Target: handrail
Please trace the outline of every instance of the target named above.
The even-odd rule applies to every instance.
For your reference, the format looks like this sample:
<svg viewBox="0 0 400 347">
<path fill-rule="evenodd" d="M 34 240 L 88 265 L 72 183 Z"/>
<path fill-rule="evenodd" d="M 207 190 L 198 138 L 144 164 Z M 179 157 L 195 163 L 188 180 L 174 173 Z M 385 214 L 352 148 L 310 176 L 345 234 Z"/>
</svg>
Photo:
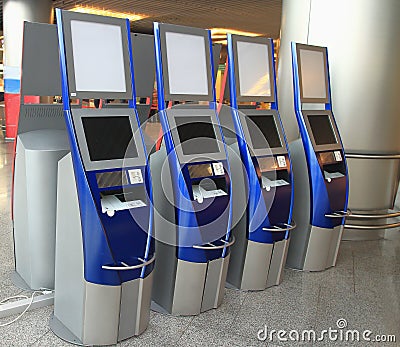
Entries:
<svg viewBox="0 0 400 347">
<path fill-rule="evenodd" d="M 342 211 L 335 211 L 330 214 L 325 214 L 325 217 L 330 218 L 342 218 L 350 216 L 351 214 L 350 210 L 344 211 L 340 210 Z"/>
<path fill-rule="evenodd" d="M 382 214 L 370 214 L 372 215 L 364 214 L 358 214 L 352 213 L 348 216 L 349 218 L 362 219 L 374 219 L 393 218 L 400 217 L 400 211 L 395 211 L 397 212 Z"/>
<path fill-rule="evenodd" d="M 142 260 L 144 259 L 138 258 L 138 259 L 143 262 L 142 264 L 131 266 L 116 266 L 104 265 L 103 264 L 102 269 L 107 270 L 122 271 L 133 270 L 137 269 L 142 268 L 152 263 L 155 259 L 155 255 L 153 255 L 153 256 L 150 260 L 146 261 Z"/>
<path fill-rule="evenodd" d="M 379 225 L 375 225 L 371 226 L 367 225 L 353 225 L 345 224 L 344 227 L 348 229 L 368 230 L 369 230 L 388 229 L 400 227 L 400 221 L 399 223 L 395 223 Z"/>
<path fill-rule="evenodd" d="M 285 223 L 279 223 L 286 226 L 286 228 L 278 227 L 280 226 L 275 225 L 270 228 L 262 228 L 263 231 L 269 231 L 274 232 L 289 231 L 295 229 L 297 226 L 296 222 L 293 219 L 292 221 L 292 225 Z"/>
<path fill-rule="evenodd" d="M 211 243 L 206 243 L 210 246 L 197 245 L 193 245 L 193 248 L 197 249 L 208 250 L 213 250 L 222 249 L 226 247 L 229 247 L 235 243 L 235 238 L 232 234 L 232 238 L 231 241 L 221 240 L 224 244 L 224 245 L 217 246 Z"/>
<path fill-rule="evenodd" d="M 400 159 L 400 154 L 390 154 L 386 155 L 376 154 L 361 154 L 349 153 L 345 153 L 345 157 L 347 158 L 356 159 Z"/>
</svg>

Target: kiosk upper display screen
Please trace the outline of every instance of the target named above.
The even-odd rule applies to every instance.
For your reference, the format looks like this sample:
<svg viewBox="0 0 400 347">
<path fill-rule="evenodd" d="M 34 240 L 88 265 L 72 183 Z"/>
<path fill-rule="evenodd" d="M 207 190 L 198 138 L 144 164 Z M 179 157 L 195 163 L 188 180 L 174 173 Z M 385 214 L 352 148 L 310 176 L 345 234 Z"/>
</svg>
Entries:
<svg viewBox="0 0 400 347">
<path fill-rule="evenodd" d="M 205 95 L 209 95 L 208 84 L 208 74 L 206 52 L 205 39 L 203 36 L 174 32 L 166 32 L 165 36 L 167 57 L 169 94 Z"/>
<path fill-rule="evenodd" d="M 126 82 L 123 44 L 121 27 L 117 25 L 82 21 L 78 20 L 71 20 L 71 34 L 76 91 L 81 92 L 127 92 Z"/>
<path fill-rule="evenodd" d="M 254 149 L 261 149 L 266 148 L 267 144 L 268 144 L 270 148 L 277 148 L 282 146 L 282 145 L 273 115 L 264 115 L 262 116 L 247 116 L 246 121 L 249 131 L 252 144 Z"/>
<path fill-rule="evenodd" d="M 263 96 L 267 97 L 271 95 L 271 85 L 269 60 L 269 48 L 266 44 L 238 41 L 237 46 L 238 71 L 239 75 L 239 91 L 241 96 L 250 96 L 248 97 Z"/>
<path fill-rule="evenodd" d="M 306 49 L 299 49 L 300 56 L 301 84 L 303 98 L 324 99 L 327 97 L 327 87 L 326 68 L 326 64 L 323 51 L 319 51 Z"/>
<path fill-rule="evenodd" d="M 82 122 L 90 158 L 91 161 L 98 161 L 131 158 L 137 158 L 138 154 L 133 135 L 129 116 L 115 116 L 109 117 L 82 117 Z"/>
<path fill-rule="evenodd" d="M 175 121 L 177 126 L 177 130 L 182 149 L 183 154 L 188 155 L 198 154 L 215 153 L 219 152 L 219 149 L 213 124 L 210 116 L 194 116 L 190 117 L 175 117 Z"/>
<path fill-rule="evenodd" d="M 337 140 L 334 132 L 332 128 L 331 122 L 328 115 L 308 115 L 308 119 L 312 132 L 314 139 L 316 145 L 321 145 L 336 144 Z"/>
</svg>

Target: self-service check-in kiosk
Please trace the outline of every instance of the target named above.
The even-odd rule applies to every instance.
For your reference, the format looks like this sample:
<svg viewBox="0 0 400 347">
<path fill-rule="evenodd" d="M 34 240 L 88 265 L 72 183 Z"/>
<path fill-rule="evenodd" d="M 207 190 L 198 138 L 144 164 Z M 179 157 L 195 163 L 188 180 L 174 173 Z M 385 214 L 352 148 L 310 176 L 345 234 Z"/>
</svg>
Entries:
<svg viewBox="0 0 400 347">
<path fill-rule="evenodd" d="M 229 260 L 229 248 L 233 241 L 229 238 L 231 212 L 229 166 L 224 142 L 215 107 L 215 97 L 213 87 L 213 64 L 210 34 L 207 30 L 155 23 L 156 72 L 158 93 L 159 114 L 163 131 L 163 145 L 160 150 L 150 156 L 154 196 L 156 249 L 157 257 L 154 274 L 154 283 L 152 296 L 154 309 L 176 315 L 194 315 L 219 306 L 223 300 L 225 283 Z M 182 107 L 165 109 L 165 100 L 189 101 L 194 102 L 205 101 L 206 105 L 188 103 Z"/>
<path fill-rule="evenodd" d="M 119 341 L 141 333 L 146 329 L 149 319 L 154 253 L 154 246 L 151 235 L 152 221 L 150 174 L 134 101 L 135 93 L 133 81 L 132 57 L 130 48 L 129 21 L 120 19 L 56 10 L 59 39 L 64 113 L 70 145 L 71 153 L 59 161 L 58 181 L 55 297 L 54 314 L 50 322 L 53 332 L 61 338 L 78 344 L 93 345 L 115 344 Z M 106 109 L 86 109 L 77 104 L 71 104 L 70 98 L 129 99 L 131 107 Z"/>
<path fill-rule="evenodd" d="M 235 130 L 237 137 L 236 149 L 240 154 L 236 159 L 232 156 L 232 175 L 233 195 L 246 181 L 247 194 L 239 194 L 238 199 L 248 198 L 244 223 L 239 221 L 232 230 L 237 242 L 232 246 L 230 264 L 226 282 L 237 288 L 247 290 L 261 290 L 281 283 L 289 242 L 289 233 L 295 226 L 291 221 L 293 195 L 291 166 L 289 152 L 277 105 L 273 44 L 271 39 L 260 37 L 248 37 L 228 34 L 228 61 L 231 110 Z M 245 108 L 238 111 L 242 103 L 270 102 L 270 109 Z M 244 182 L 234 179 L 240 171 L 244 171 Z"/>
<path fill-rule="evenodd" d="M 59 69 L 57 30 L 55 25 L 25 22 L 23 40 L 21 99 L 14 166 L 13 187 L 13 216 L 15 260 L 15 271 L 12 275 L 13 282 L 19 287 L 26 289 L 54 288 L 57 182 L 58 161 L 69 152 L 69 146 L 61 104 L 47 103 L 40 103 L 40 97 L 52 97 L 61 95 L 61 83 Z"/>
<path fill-rule="evenodd" d="M 344 218 L 347 213 L 348 187 L 347 167 L 339 132 L 332 113 L 327 52 L 327 48 L 292 43 L 292 52 L 295 112 L 300 132 L 301 138 L 290 144 L 293 161 L 295 196 L 294 214 L 298 227 L 291 239 L 287 261 L 288 267 L 309 271 L 320 271 L 335 265 L 342 234 Z"/>
</svg>

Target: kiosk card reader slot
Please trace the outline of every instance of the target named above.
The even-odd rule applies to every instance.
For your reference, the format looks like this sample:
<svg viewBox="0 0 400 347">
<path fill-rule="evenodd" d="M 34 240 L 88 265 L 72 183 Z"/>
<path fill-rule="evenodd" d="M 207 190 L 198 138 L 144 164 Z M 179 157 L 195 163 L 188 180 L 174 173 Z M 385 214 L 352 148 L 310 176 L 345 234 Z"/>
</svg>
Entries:
<svg viewBox="0 0 400 347">
<path fill-rule="evenodd" d="M 59 37 L 64 115 L 71 149 L 71 153 L 60 160 L 58 166 L 57 232 L 55 296 L 54 313 L 49 324 L 53 332 L 64 340 L 83 345 L 110 345 L 143 332 L 148 326 L 154 261 L 154 242 L 152 238 L 151 180 L 143 138 L 135 105 L 135 91 L 133 77 L 133 67 L 128 20 L 56 10 Z M 129 100 L 129 104 L 122 104 L 118 107 L 97 109 L 71 107 L 70 98 L 122 99 Z"/>
<path fill-rule="evenodd" d="M 210 34 L 207 30 L 155 23 L 154 28 L 156 55 L 156 69 L 159 115 L 163 131 L 163 144 L 159 150 L 150 156 L 154 196 L 156 249 L 157 257 L 154 274 L 153 299 L 152 307 L 156 310 L 177 315 L 194 315 L 219 306 L 223 300 L 225 283 L 230 254 L 230 247 L 234 241 L 230 238 L 231 193 L 229 164 L 215 105 L 215 96 L 213 90 L 213 65 Z M 205 105 L 187 103 L 181 108 L 164 109 L 166 101 L 204 101 Z"/>
<path fill-rule="evenodd" d="M 248 199 L 243 216 L 237 216 L 233 219 L 238 221 L 232 231 L 237 241 L 231 250 L 231 262 L 228 270 L 227 281 L 233 287 L 245 290 L 261 290 L 281 283 L 289 241 L 289 231 L 294 228 L 291 219 L 293 194 L 290 156 L 277 106 L 273 45 L 272 40 L 265 38 L 253 38 L 228 34 L 228 55 L 230 97 L 232 109 L 232 117 L 237 140 L 230 146 L 232 151 L 239 154 L 231 156 L 233 197 L 233 203 L 239 205 L 244 198 L 241 191 L 243 184 L 246 188 Z M 257 109 L 255 102 L 267 102 L 271 105 L 270 109 Z M 251 102 L 255 105 L 242 105 L 238 103 Z M 234 206 L 234 211 L 242 212 L 241 208 Z M 240 176 L 241 171 L 244 175 Z"/>
<path fill-rule="evenodd" d="M 295 180 L 295 196 L 294 215 L 298 223 L 298 227 L 291 240 L 287 262 L 288 267 L 309 271 L 320 271 L 335 265 L 343 229 L 344 218 L 347 214 L 348 186 L 347 166 L 339 133 L 332 111 L 329 78 L 327 51 L 326 47 L 321 47 L 292 43 L 292 52 L 295 110 L 301 138 L 289 144 L 293 155 L 293 166 L 296 173 Z M 324 110 L 315 110 L 315 104 L 324 104 Z M 308 104 L 314 104 L 313 111 Z"/>
</svg>

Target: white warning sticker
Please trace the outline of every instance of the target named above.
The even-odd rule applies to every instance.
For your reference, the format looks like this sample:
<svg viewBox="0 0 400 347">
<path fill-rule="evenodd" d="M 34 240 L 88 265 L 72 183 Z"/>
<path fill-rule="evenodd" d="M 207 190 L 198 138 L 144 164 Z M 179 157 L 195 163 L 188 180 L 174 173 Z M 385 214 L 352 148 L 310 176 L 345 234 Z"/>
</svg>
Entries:
<svg viewBox="0 0 400 347">
<path fill-rule="evenodd" d="M 128 170 L 129 180 L 131 184 L 134 184 L 143 183 L 143 179 L 141 169 L 130 169 L 132 170 Z"/>
</svg>

